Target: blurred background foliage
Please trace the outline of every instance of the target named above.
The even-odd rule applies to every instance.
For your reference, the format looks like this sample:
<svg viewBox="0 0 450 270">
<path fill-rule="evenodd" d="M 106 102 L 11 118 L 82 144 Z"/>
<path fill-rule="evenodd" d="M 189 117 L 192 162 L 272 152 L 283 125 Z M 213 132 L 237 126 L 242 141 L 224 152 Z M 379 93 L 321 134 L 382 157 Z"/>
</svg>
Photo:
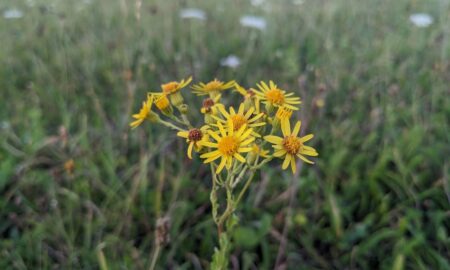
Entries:
<svg viewBox="0 0 450 270">
<path fill-rule="evenodd" d="M 272 79 L 302 97 L 303 105 L 299 113 L 309 132 L 315 133 L 314 146 L 320 154 L 315 166 L 302 166 L 300 178 L 293 177 L 274 161 L 261 172 L 239 210 L 240 225 L 233 237 L 234 251 L 230 258 L 232 269 L 450 269 L 450 189 L 449 185 L 450 53 L 450 2 L 446 0 L 414 1 L 367 0 L 195 1 L 144 0 L 139 8 L 139 1 L 87 0 L 83 1 L 17 0 L 0 2 L 0 85 L 2 97 L 0 112 L 0 269 L 97 269 L 104 263 L 111 269 L 147 269 L 153 248 L 156 217 L 168 217 L 168 242 L 162 249 L 158 263 L 158 269 L 206 269 L 218 240 L 210 214 L 209 190 L 211 185 L 208 168 L 197 158 L 190 162 L 185 156 L 186 145 L 170 131 L 148 124 L 132 132 L 128 127 L 131 113 L 137 110 L 147 91 L 158 89 L 161 83 L 193 75 L 196 81 L 208 81 L 216 77 L 223 80 L 235 79 L 246 87 L 259 81 Z M 266 29 L 247 28 L 239 23 L 242 15 L 260 16 L 267 21 Z M 410 13 L 430 13 L 434 22 L 427 27 L 417 27 L 409 19 Z M 180 11 L 186 7 L 204 10 L 205 19 L 181 18 Z M 240 57 L 240 66 L 233 68 L 220 65 L 221 60 L 230 55 Z M 23 13 L 19 18 L 7 18 L 6 12 L 13 8 Z M 197 109 L 200 99 L 193 97 L 188 100 L 192 109 Z"/>
</svg>

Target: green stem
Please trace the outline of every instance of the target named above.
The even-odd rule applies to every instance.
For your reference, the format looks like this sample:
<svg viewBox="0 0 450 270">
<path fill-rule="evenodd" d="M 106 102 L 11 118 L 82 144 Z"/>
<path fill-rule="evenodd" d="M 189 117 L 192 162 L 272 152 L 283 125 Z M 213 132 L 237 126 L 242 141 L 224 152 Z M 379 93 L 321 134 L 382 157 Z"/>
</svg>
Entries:
<svg viewBox="0 0 450 270">
<path fill-rule="evenodd" d="M 153 270 L 155 269 L 157 260 L 159 256 L 160 250 L 161 248 L 159 244 L 157 244 L 154 252 L 153 253 L 152 259 L 151 262 L 149 269 L 149 270 Z"/>
<path fill-rule="evenodd" d="M 248 168 L 248 165 L 244 165 L 246 166 L 242 168 L 241 171 L 234 181 L 233 181 L 232 185 L 233 189 L 241 180 L 246 172 Z"/>
<path fill-rule="evenodd" d="M 168 115 L 168 117 L 174 121 L 179 124 L 184 125 L 188 127 L 188 125 L 182 120 L 176 116 L 172 114 L 173 115 Z"/>
<path fill-rule="evenodd" d="M 186 125 L 190 128 L 192 128 L 192 126 L 190 122 L 185 114 L 181 114 L 182 120 L 184 121 L 185 125 Z"/>
<path fill-rule="evenodd" d="M 252 173 L 246 182 L 243 188 L 239 194 L 236 201 L 235 200 L 235 205 L 238 205 L 246 191 L 249 187 L 251 183 L 254 178 L 254 176 L 256 172 L 256 170 L 252 170 Z"/>
<path fill-rule="evenodd" d="M 273 156 L 269 156 L 269 157 L 263 160 L 260 164 L 253 166 L 250 168 L 252 171 L 257 171 L 255 170 L 259 169 L 265 164 L 269 162 L 273 159 Z"/>
<path fill-rule="evenodd" d="M 160 122 L 161 124 L 173 129 L 180 131 L 182 131 L 184 130 L 175 125 L 169 122 L 163 120 L 159 120 L 159 124 Z"/>
<path fill-rule="evenodd" d="M 234 211 L 234 203 L 233 201 L 231 184 L 232 178 L 232 173 L 228 173 L 227 179 L 225 182 L 226 193 L 227 199 L 227 204 L 226 208 L 224 212 L 219 219 L 217 223 L 218 227 L 219 237 L 223 231 L 223 225 L 227 219 Z"/>
</svg>

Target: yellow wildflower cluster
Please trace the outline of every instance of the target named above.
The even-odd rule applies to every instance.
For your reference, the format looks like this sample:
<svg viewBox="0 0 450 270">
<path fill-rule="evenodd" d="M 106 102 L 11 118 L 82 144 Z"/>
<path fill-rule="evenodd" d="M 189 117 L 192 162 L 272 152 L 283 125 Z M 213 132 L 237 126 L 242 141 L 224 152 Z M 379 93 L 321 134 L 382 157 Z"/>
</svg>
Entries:
<svg viewBox="0 0 450 270">
<path fill-rule="evenodd" d="M 185 139 L 187 144 L 187 156 L 192 160 L 192 152 L 198 152 L 205 163 L 211 163 L 217 175 L 225 169 L 229 172 L 247 169 L 255 170 L 274 158 L 283 158 L 282 168 L 286 169 L 290 166 L 295 174 L 297 159 L 313 164 L 304 156 L 318 156 L 317 150 L 304 144 L 313 137 L 312 133 L 300 138 L 301 121 L 297 121 L 291 131 L 291 118 L 294 111 L 298 110 L 301 103 L 300 98 L 291 93 L 281 89 L 272 81 L 266 82 L 261 81 L 256 88 L 245 89 L 234 81 L 225 82 L 215 79 L 207 83 L 201 83 L 191 86 L 191 93 L 204 98 L 198 109 L 203 116 L 203 121 L 194 127 L 188 117 L 190 110 L 183 97 L 182 92 L 191 82 L 193 78 L 188 78 L 178 82 L 174 81 L 161 85 L 161 92 L 150 92 L 139 113 L 133 115 L 134 121 L 129 125 L 133 128 L 139 126 L 145 120 L 162 124 L 178 131 L 177 135 Z M 228 90 L 230 94 L 238 92 L 241 96 L 241 101 L 236 108 L 232 106 L 226 107 L 224 102 L 233 100 L 233 96 L 224 94 Z M 165 116 L 165 120 L 152 110 L 153 105 Z M 270 145 L 273 151 L 266 150 Z"/>
</svg>

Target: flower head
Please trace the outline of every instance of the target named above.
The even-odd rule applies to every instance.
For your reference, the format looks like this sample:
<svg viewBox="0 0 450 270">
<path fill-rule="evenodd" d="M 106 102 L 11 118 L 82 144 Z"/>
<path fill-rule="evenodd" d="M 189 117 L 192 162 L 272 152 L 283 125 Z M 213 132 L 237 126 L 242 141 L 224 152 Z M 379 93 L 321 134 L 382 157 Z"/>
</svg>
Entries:
<svg viewBox="0 0 450 270">
<path fill-rule="evenodd" d="M 265 82 L 261 81 L 258 85 L 259 91 L 254 89 L 253 91 L 258 95 L 266 106 L 267 107 L 272 107 L 270 108 L 284 106 L 289 109 L 294 110 L 298 110 L 297 104 L 301 104 L 300 97 L 292 97 L 293 93 L 287 93 L 283 90 L 278 88 L 276 84 L 272 81 L 270 81 L 268 86 Z"/>
<path fill-rule="evenodd" d="M 187 142 L 189 146 L 188 147 L 187 154 L 190 159 L 192 159 L 192 150 L 194 149 L 198 152 L 201 150 L 204 142 L 209 142 L 209 134 L 207 133 L 208 127 L 209 126 L 204 126 L 199 129 L 197 128 L 193 128 L 189 130 L 185 131 L 181 131 L 177 133 L 177 136 L 184 138 L 186 138 L 186 142 Z"/>
<path fill-rule="evenodd" d="M 184 79 L 178 82 L 176 81 L 174 81 L 164 84 L 161 85 L 162 90 L 165 94 L 169 95 L 177 92 L 188 85 L 192 80 L 192 77 L 190 77 L 185 80 L 186 79 Z"/>
<path fill-rule="evenodd" d="M 221 95 L 217 95 L 214 99 L 207 97 L 209 98 L 204 99 L 202 104 L 201 113 L 204 114 L 205 123 L 210 124 L 212 124 L 216 122 L 215 118 L 212 118 L 218 114 L 218 108 L 224 105 L 220 103 L 219 102 Z"/>
<path fill-rule="evenodd" d="M 226 83 L 223 82 L 216 79 L 214 79 L 214 80 L 207 83 L 200 83 L 191 87 L 192 88 L 194 93 L 200 96 L 205 95 L 210 95 L 211 99 L 218 95 L 222 91 L 231 88 L 235 85 L 235 81 L 230 81 Z"/>
<path fill-rule="evenodd" d="M 223 106 L 219 101 L 221 97 L 221 95 L 218 95 L 213 98 L 211 98 L 209 97 L 204 99 L 202 103 L 201 113 L 206 114 L 213 114 L 213 115 L 217 114 L 217 107 L 219 106 Z"/>
<path fill-rule="evenodd" d="M 200 157 L 205 159 L 204 163 L 209 163 L 219 158 L 222 158 L 216 170 L 217 174 L 221 172 L 225 166 L 229 170 L 231 167 L 234 160 L 244 163 L 246 162 L 245 158 L 240 154 L 252 151 L 252 147 L 248 146 L 256 139 L 251 135 L 252 129 L 248 129 L 246 124 L 242 125 L 239 130 L 235 131 L 233 126 L 233 122 L 231 120 L 227 126 L 226 130 L 220 121 L 217 125 L 219 130 L 215 131 L 209 130 L 208 133 L 216 142 L 204 142 L 203 145 L 214 149 L 207 153 L 201 155 Z"/>
<path fill-rule="evenodd" d="M 297 137 L 299 133 L 301 125 L 300 121 L 297 122 L 294 128 L 291 133 L 290 124 L 288 120 L 286 123 L 281 125 L 283 137 L 274 136 L 274 135 L 265 136 L 264 139 L 269 142 L 273 144 L 272 146 L 275 151 L 273 155 L 274 157 L 285 158 L 281 169 L 286 169 L 290 164 L 292 170 L 294 174 L 296 170 L 296 158 L 300 159 L 307 163 L 314 164 L 313 162 L 304 157 L 304 155 L 311 156 L 318 156 L 318 154 L 314 148 L 304 145 L 304 143 L 313 138 L 313 134 L 309 134 L 305 136 L 301 137 Z"/>
<path fill-rule="evenodd" d="M 233 130 L 236 131 L 240 129 L 244 124 L 251 128 L 256 128 L 265 125 L 265 122 L 257 121 L 263 116 L 263 112 L 253 116 L 255 109 L 252 107 L 245 112 L 244 105 L 245 104 L 241 103 L 237 112 L 235 111 L 233 107 L 230 107 L 228 113 L 223 106 L 219 106 L 218 109 L 219 111 L 225 119 L 222 119 L 218 117 L 214 117 L 217 121 L 226 124 L 232 122 L 233 126 Z M 259 136 L 257 133 L 253 132 L 253 136 Z"/>
<path fill-rule="evenodd" d="M 130 123 L 130 127 L 135 128 L 142 124 L 144 120 L 148 119 L 151 121 L 156 121 L 157 119 L 157 115 L 151 111 L 151 110 L 153 103 L 153 95 L 148 95 L 147 100 L 148 101 L 144 101 L 140 110 L 138 114 L 133 114 L 132 117 L 136 119 L 136 120 Z"/>
<path fill-rule="evenodd" d="M 167 97 L 167 94 L 163 93 L 159 94 L 155 94 L 155 100 L 154 102 L 157 108 L 162 112 L 167 115 L 169 115 L 173 113 L 173 110 L 169 100 Z"/>
</svg>

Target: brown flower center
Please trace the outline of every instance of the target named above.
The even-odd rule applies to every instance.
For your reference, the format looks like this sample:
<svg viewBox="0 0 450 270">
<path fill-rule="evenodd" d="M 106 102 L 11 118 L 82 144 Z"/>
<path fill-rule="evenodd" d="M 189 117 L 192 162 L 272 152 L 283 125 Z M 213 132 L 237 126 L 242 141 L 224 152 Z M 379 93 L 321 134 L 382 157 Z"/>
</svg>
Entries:
<svg viewBox="0 0 450 270">
<path fill-rule="evenodd" d="M 203 136 L 203 134 L 201 130 L 199 129 L 194 128 L 194 129 L 189 130 L 188 139 L 190 141 L 196 142 L 201 140 Z"/>
<path fill-rule="evenodd" d="M 203 104 L 202 104 L 204 108 L 209 108 L 213 106 L 215 104 L 213 99 L 209 98 L 207 98 L 203 100 Z"/>
</svg>

